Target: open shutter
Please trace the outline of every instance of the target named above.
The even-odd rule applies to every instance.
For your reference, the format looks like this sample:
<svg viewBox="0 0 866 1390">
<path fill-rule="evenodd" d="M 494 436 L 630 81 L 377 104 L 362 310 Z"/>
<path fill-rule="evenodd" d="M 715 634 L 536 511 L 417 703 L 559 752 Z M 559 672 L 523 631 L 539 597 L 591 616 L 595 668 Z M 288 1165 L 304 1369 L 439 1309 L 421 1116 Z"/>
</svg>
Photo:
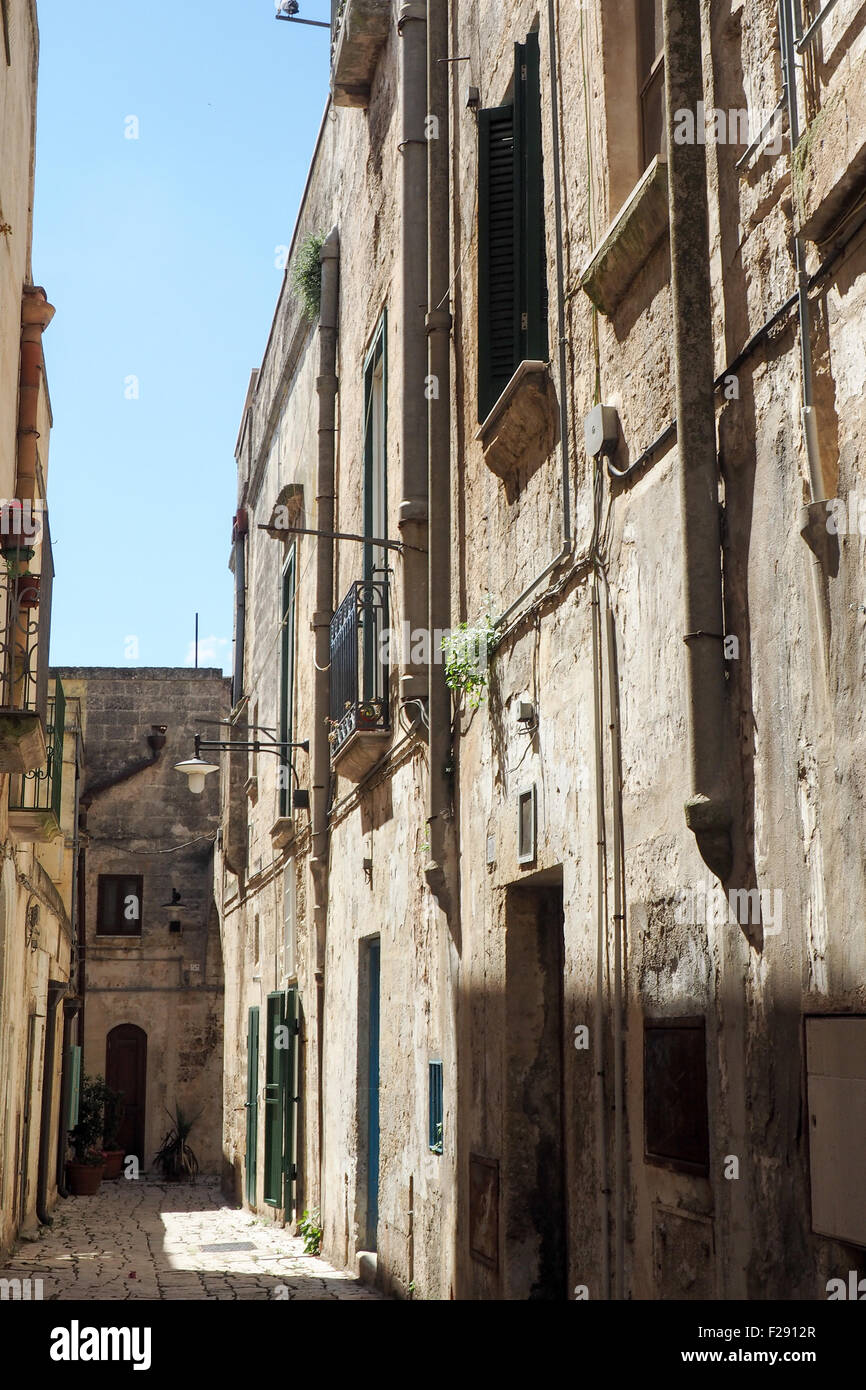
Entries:
<svg viewBox="0 0 866 1390">
<path fill-rule="evenodd" d="M 267 1000 L 265 1053 L 266 1063 L 265 1107 L 265 1176 L 264 1199 L 267 1204 L 278 1207 L 282 1205 L 284 1122 L 284 1095 L 283 1061 L 286 1049 L 279 1045 L 282 1038 L 282 994 L 270 994 Z"/>
<path fill-rule="evenodd" d="M 513 374 L 519 359 L 518 259 L 519 217 L 516 171 L 514 105 L 510 105 L 479 111 L 479 422 L 484 420 Z"/>
<path fill-rule="evenodd" d="M 259 1040 L 259 1008 L 249 1008 L 248 1019 L 247 1061 L 246 1142 L 245 1169 L 247 1202 L 254 1207 L 256 1203 L 257 1174 L 258 1102 Z"/>
<path fill-rule="evenodd" d="M 298 1053 L 299 1021 L 298 992 L 296 988 L 288 990 L 285 997 L 284 1020 L 289 1036 L 289 1046 L 285 1055 L 285 1081 L 286 1091 L 284 1109 L 285 1124 L 284 1141 L 284 1207 L 288 1217 L 296 1208 L 298 1114 L 299 1108 L 299 1062 Z"/>
<path fill-rule="evenodd" d="M 67 1049 L 68 1086 L 68 1109 L 66 1119 L 66 1129 L 71 1130 L 75 1128 L 78 1122 L 79 1114 L 82 1050 L 81 1046 L 73 1045 Z"/>
<path fill-rule="evenodd" d="M 532 32 L 524 44 L 515 45 L 515 169 L 519 184 L 519 276 L 520 344 L 518 360 L 548 360 L 548 337 L 542 146 L 539 35 Z"/>
</svg>

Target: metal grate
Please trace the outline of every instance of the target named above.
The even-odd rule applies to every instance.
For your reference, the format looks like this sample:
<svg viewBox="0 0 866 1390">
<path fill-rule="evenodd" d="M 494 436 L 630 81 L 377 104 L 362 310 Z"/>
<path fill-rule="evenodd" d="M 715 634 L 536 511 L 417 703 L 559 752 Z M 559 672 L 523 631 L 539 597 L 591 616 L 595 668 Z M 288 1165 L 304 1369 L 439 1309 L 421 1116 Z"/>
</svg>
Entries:
<svg viewBox="0 0 866 1390">
<path fill-rule="evenodd" d="M 353 584 L 331 620 L 330 629 L 330 690 L 332 755 L 337 753 L 355 731 L 385 731 L 389 730 L 388 687 L 389 666 L 380 649 L 380 642 L 387 625 L 387 581 L 362 580 Z"/>
<path fill-rule="evenodd" d="M 47 754 L 45 766 L 12 778 L 10 784 L 9 811 L 51 811 L 59 827 L 61 812 L 62 778 L 65 724 L 65 700 L 61 683 L 56 679 L 54 696 L 47 703 Z"/>
</svg>

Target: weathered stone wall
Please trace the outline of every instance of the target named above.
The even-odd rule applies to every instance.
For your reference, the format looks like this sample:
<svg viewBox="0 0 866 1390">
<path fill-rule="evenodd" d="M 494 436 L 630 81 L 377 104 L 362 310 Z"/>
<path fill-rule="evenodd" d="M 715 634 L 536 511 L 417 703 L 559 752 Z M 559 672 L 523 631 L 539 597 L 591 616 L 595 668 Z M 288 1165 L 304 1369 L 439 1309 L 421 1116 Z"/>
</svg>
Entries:
<svg viewBox="0 0 866 1390">
<path fill-rule="evenodd" d="M 68 695 L 80 698 L 86 761 L 83 918 L 78 927 L 84 953 L 84 1070 L 105 1075 L 107 1035 L 118 1024 L 134 1024 L 147 1034 L 145 1152 L 138 1156 L 143 1170 L 150 1169 L 175 1105 L 198 1117 L 189 1140 L 204 1172 L 219 1173 L 222 1161 L 222 1090 L 223 968 L 213 884 L 214 845 L 218 826 L 218 786 L 211 776 L 201 797 L 192 795 L 174 764 L 192 756 L 194 736 L 220 738 L 219 721 L 229 713 L 229 683 L 218 670 L 162 668 L 65 668 L 57 672 Z M 102 874 L 142 875 L 141 935 L 125 938 L 97 935 L 98 883 Z M 166 725 L 166 745 L 155 762 L 147 741 L 154 725 Z M 179 935 L 168 931 L 172 920 L 182 923 Z M 145 764 L 127 779 L 114 781 L 139 764 Z"/>
<path fill-rule="evenodd" d="M 738 369 L 736 398 L 718 398 L 724 532 L 726 631 L 739 638 L 739 659 L 729 663 L 728 692 L 738 854 L 732 884 L 782 893 L 783 917 L 754 945 L 737 923 L 679 924 L 676 907 L 682 893 L 711 879 L 682 817 L 689 786 L 678 454 L 670 443 L 633 482 L 603 485 L 601 549 L 615 621 L 622 747 L 626 925 L 624 954 L 626 1143 L 624 1288 L 632 1296 L 822 1298 L 826 1279 L 857 1259 L 848 1248 L 810 1233 L 803 1014 L 863 1011 L 866 962 L 850 906 L 863 900 L 861 685 L 863 535 L 841 536 L 838 572 L 826 582 L 832 635 L 825 674 L 807 549 L 799 533 L 798 510 L 807 497 L 796 318 L 791 312 Z M 461 1104 L 467 1146 L 508 1164 L 508 1063 L 501 1039 L 508 998 L 504 885 L 562 872 L 564 899 L 569 1282 L 602 1297 L 594 1053 L 568 1049 L 575 1025 L 588 1024 L 593 1043 L 597 900 L 591 582 L 576 575 L 507 636 L 493 662 L 490 703 L 462 730 L 459 768 L 463 921 Z M 578 554 L 586 556 L 592 531 L 592 477 L 581 428 L 595 395 L 618 408 L 624 434 L 614 463 L 633 461 L 675 417 L 667 240 L 651 254 L 613 315 L 597 315 L 579 288 L 580 272 L 621 200 L 606 192 L 605 132 L 596 101 L 606 64 L 618 62 L 617 41 L 602 55 L 600 12 L 561 13 L 566 282 Z M 498 613 L 556 550 L 558 459 L 553 457 L 511 501 L 474 444 L 476 257 L 470 248 L 456 285 L 458 383 L 455 586 L 470 620 L 482 610 L 487 590 Z M 707 142 L 717 373 L 792 293 L 790 156 L 758 153 L 742 177 L 733 167 L 744 146 Z M 828 496 L 862 492 L 864 251 L 861 235 L 813 297 L 816 398 Z M 711 1154 L 708 1180 L 643 1162 L 643 1024 L 646 1017 L 706 1017 Z M 774 5 L 713 7 L 713 34 L 705 27 L 706 108 L 774 108 L 780 88 Z M 455 51 L 476 54 L 465 82 L 480 82 L 482 107 L 502 101 L 512 41 L 531 28 L 533 8 L 513 6 L 506 31 L 497 6 L 460 6 Z M 472 242 L 475 157 L 469 118 L 462 116 L 455 138 L 460 184 L 456 255 Z M 518 789 L 535 782 L 539 804 L 538 859 L 524 870 L 515 864 Z M 498 1278 L 461 1249 L 465 1290 L 482 1297 L 506 1290 L 515 1258 L 503 1232 Z M 612 902 L 608 897 L 604 997 L 608 1137 L 612 1164 Z M 549 97 L 542 91 L 552 344 L 556 342 Z M 613 813 L 607 688 L 602 721 L 608 837 Z M 521 696 L 536 703 L 537 730 L 518 730 L 510 711 Z M 855 53 L 862 39 L 854 8 L 840 24 Z M 739 1157 L 740 1177 L 725 1180 L 725 1156 Z M 546 15 L 542 17 L 542 73 L 547 70 Z M 497 862 L 484 866 L 491 838 Z"/>
<path fill-rule="evenodd" d="M 546 6 L 451 5 L 451 78 L 453 623 L 501 615 L 562 548 L 559 443 L 538 457 L 537 437 L 505 480 L 488 466 L 478 434 L 478 138 L 469 85 L 487 108 L 509 100 L 515 44 L 540 27 L 543 172 L 554 437 L 564 390 L 573 526 L 571 555 L 502 628 L 484 704 L 455 718 L 456 910 L 448 924 L 425 883 L 427 746 L 395 722 L 390 753 L 358 789 L 338 775 L 332 787 L 326 953 L 317 978 L 307 813 L 296 815 L 294 844 L 275 852 L 270 833 L 279 813 L 272 758 L 250 766 L 248 876 L 222 878 L 231 1055 L 226 1082 L 227 1142 L 239 1192 L 243 1174 L 247 1010 L 290 982 L 282 949 L 284 868 L 294 864 L 303 1037 L 299 1207 L 321 1205 L 328 1257 L 348 1264 L 366 1239 L 366 938 L 381 935 L 382 975 L 378 1258 L 386 1286 L 421 1297 L 523 1298 L 575 1290 L 605 1298 L 603 1246 L 610 1245 L 617 1291 L 627 1297 L 822 1298 L 826 1280 L 859 1256 L 811 1230 L 803 1015 L 865 1011 L 866 958 L 855 911 L 864 898 L 862 832 L 863 537 L 856 498 L 863 485 L 865 250 L 851 218 L 806 252 L 812 273 L 836 244 L 838 256 L 812 291 L 815 403 L 827 495 L 855 499 L 835 562 L 820 581 L 830 637 L 826 655 L 799 510 L 810 494 L 803 438 L 791 218 L 797 206 L 818 238 L 854 187 L 860 145 L 850 132 L 854 62 L 865 40 L 856 5 L 841 4 L 801 103 L 808 126 L 793 170 L 786 140 L 756 151 L 739 171 L 744 141 L 706 140 L 715 368 L 719 375 L 762 330 L 717 397 L 725 632 L 737 641 L 726 667 L 725 736 L 733 802 L 734 869 L 726 889 L 763 891 L 779 910 L 759 924 L 682 919 L 686 895 L 713 881 L 683 816 L 690 786 L 683 546 L 676 416 L 665 158 L 639 190 L 635 48 L 627 4 L 558 6 L 566 381 L 559 380 L 551 88 Z M 327 112 L 295 240 L 338 226 L 341 254 L 336 530 L 362 530 L 363 357 L 383 307 L 388 313 L 388 514 L 393 529 L 399 504 L 401 381 L 398 40 L 392 31 L 375 72 L 368 109 Z M 286 544 L 260 531 L 285 485 L 303 485 L 302 526 L 316 528 L 317 342 L 285 285 L 239 439 L 239 503 L 250 510 L 244 718 L 277 725 L 279 577 Z M 644 1025 L 648 1019 L 705 1019 L 710 1152 L 707 1177 L 644 1161 Z M 753 135 L 782 94 L 775 4 L 703 5 L 705 108 L 750 111 Z M 294 738 L 311 735 L 315 540 L 298 536 Z M 627 481 L 595 476 L 582 425 L 596 401 L 617 407 L 622 432 L 611 464 L 622 471 L 665 435 Z M 427 1061 L 444 1059 L 444 1154 L 427 1148 Z M 536 852 L 518 860 L 518 798 L 532 787 L 537 798 Z M 361 571 L 358 547 L 335 544 L 335 606 Z M 614 1027 L 622 992 L 622 1142 L 617 1163 Z M 401 556 L 393 554 L 391 627 L 400 628 Z M 597 308 L 588 296 L 620 276 L 613 300 Z M 622 873 L 613 829 L 622 810 Z"/>
<path fill-rule="evenodd" d="M 49 980 L 69 983 L 72 967 L 71 844 L 75 819 L 66 800 L 61 819 L 63 835 L 53 846 L 37 846 L 23 833 L 9 830 L 9 798 L 16 778 L 0 775 L 0 1063 L 0 1250 L 6 1250 L 19 1229 L 32 1229 L 36 1225 L 38 1157 L 43 1091 Z M 33 0 L 11 0 L 6 8 L 9 54 L 0 40 L 0 319 L 0 501 L 15 497 L 18 469 L 18 423 L 22 293 L 30 281 L 38 34 Z M 56 1200 L 55 1162 L 59 1108 L 61 1007 L 55 1052 L 46 1070 L 51 1078 L 50 1153 L 44 1201 L 49 1212 Z M 43 374 L 37 402 L 38 453 L 37 496 L 43 496 L 52 416 Z M 65 750 L 65 776 L 74 783 L 74 738 L 68 738 Z M 38 573 L 44 564 L 38 550 L 32 568 Z"/>
</svg>

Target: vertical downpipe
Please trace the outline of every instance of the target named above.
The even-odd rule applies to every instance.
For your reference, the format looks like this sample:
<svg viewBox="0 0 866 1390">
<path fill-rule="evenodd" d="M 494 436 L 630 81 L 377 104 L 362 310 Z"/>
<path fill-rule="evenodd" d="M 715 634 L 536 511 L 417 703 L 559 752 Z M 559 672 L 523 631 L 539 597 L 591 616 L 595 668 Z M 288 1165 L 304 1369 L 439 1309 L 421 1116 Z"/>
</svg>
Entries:
<svg viewBox="0 0 866 1390">
<path fill-rule="evenodd" d="M 400 442 L 401 496 L 398 521 L 401 541 L 414 548 L 402 551 L 401 619 L 411 631 L 424 628 L 428 622 L 427 571 L 428 486 L 426 381 L 428 358 L 426 314 L 428 289 L 427 276 L 427 4 L 418 0 L 400 6 L 397 30 L 400 37 L 401 161 L 401 291 L 399 337 L 402 360 Z M 426 665 L 413 662 L 411 640 L 401 659 L 400 701 L 428 699 L 428 674 Z"/>
<path fill-rule="evenodd" d="M 449 181 L 449 65 L 442 60 L 448 56 L 448 0 L 431 0 L 428 27 L 428 110 L 438 123 L 436 138 L 428 139 L 428 310 L 426 322 L 428 342 L 428 374 L 432 384 L 427 404 L 429 525 L 428 532 L 428 623 L 432 657 L 429 667 L 429 717 L 428 862 L 424 869 L 427 880 L 443 907 L 449 900 L 446 882 L 447 868 L 453 858 L 451 695 L 445 680 L 445 667 L 432 647 L 435 631 L 451 629 L 451 401 L 451 341 L 452 317 L 449 306 L 450 254 Z"/>
<path fill-rule="evenodd" d="M 703 95 L 700 0 L 663 0 L 665 69 L 667 107 L 670 233 L 679 465 L 680 472 L 687 658 L 687 698 L 690 734 L 691 792 L 685 806 L 686 822 L 695 835 L 701 855 L 714 874 L 724 882 L 730 874 L 732 859 L 732 818 L 728 780 L 728 750 L 724 663 L 720 516 L 714 397 L 714 381 L 706 161 L 704 143 L 680 144 L 675 141 L 673 114 L 681 109 L 700 114 Z"/>
<path fill-rule="evenodd" d="M 460 919 L 454 811 L 454 755 L 451 727 L 451 693 L 446 684 L 444 664 L 438 660 L 434 633 L 451 629 L 451 342 L 452 316 L 450 310 L 450 68 L 448 62 L 449 29 L 447 0 L 430 0 L 427 33 L 427 108 L 438 124 L 427 143 L 428 193 L 428 310 L 426 322 L 431 389 L 428 393 L 428 618 L 431 657 L 428 680 L 429 765 L 427 814 L 429 852 L 423 873 L 449 929 L 437 932 L 443 1048 L 443 1060 L 454 1078 L 458 1067 L 458 983 Z M 449 1247 L 440 1282 L 453 1288 L 457 1275 L 457 1194 L 452 1186 L 453 1218 L 444 1224 L 449 1233 Z M 460 1152 L 460 1110 L 455 1098 L 449 1153 Z"/>
<path fill-rule="evenodd" d="M 336 374 L 337 354 L 339 275 L 339 235 L 334 227 L 319 252 L 322 270 L 318 338 L 319 354 L 316 386 L 319 402 L 316 493 L 316 589 L 314 618 L 315 650 L 314 709 L 312 737 L 312 840 L 311 869 L 314 889 L 315 975 L 317 990 L 318 1150 L 319 1203 L 322 1199 L 324 1125 L 324 1097 L 322 1075 L 324 1035 L 325 973 L 329 864 L 328 807 L 330 780 L 330 751 L 328 718 L 330 710 L 330 623 L 333 612 L 334 572 L 334 544 L 333 537 L 335 505 L 335 425 L 338 379 Z"/>
<path fill-rule="evenodd" d="M 603 703 L 600 631 L 601 623 L 598 569 L 593 572 L 592 602 L 593 704 L 597 857 L 596 874 L 596 980 L 594 1038 L 595 1084 L 596 1095 L 599 1226 L 602 1261 L 602 1279 L 601 1298 L 610 1300 L 610 1208 L 608 1178 L 609 1151 L 607 1106 L 605 1076 L 605 969 L 607 954 L 607 916 L 606 844 L 603 742 Z"/>
</svg>

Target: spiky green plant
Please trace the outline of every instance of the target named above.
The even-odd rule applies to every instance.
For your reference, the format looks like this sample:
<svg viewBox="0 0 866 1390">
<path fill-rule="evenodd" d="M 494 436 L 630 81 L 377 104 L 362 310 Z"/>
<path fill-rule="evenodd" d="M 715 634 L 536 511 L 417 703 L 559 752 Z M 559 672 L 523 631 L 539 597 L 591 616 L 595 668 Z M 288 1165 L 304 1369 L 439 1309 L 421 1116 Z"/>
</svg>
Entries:
<svg viewBox="0 0 866 1390">
<path fill-rule="evenodd" d="M 160 1170 L 167 1181 L 179 1181 L 185 1178 L 194 1183 L 199 1171 L 199 1165 L 196 1155 L 187 1142 L 190 1133 L 200 1114 L 190 1117 L 176 1102 L 174 1113 L 166 1111 L 172 1121 L 172 1126 L 163 1138 L 160 1148 L 154 1159 L 155 1166 Z"/>
</svg>

